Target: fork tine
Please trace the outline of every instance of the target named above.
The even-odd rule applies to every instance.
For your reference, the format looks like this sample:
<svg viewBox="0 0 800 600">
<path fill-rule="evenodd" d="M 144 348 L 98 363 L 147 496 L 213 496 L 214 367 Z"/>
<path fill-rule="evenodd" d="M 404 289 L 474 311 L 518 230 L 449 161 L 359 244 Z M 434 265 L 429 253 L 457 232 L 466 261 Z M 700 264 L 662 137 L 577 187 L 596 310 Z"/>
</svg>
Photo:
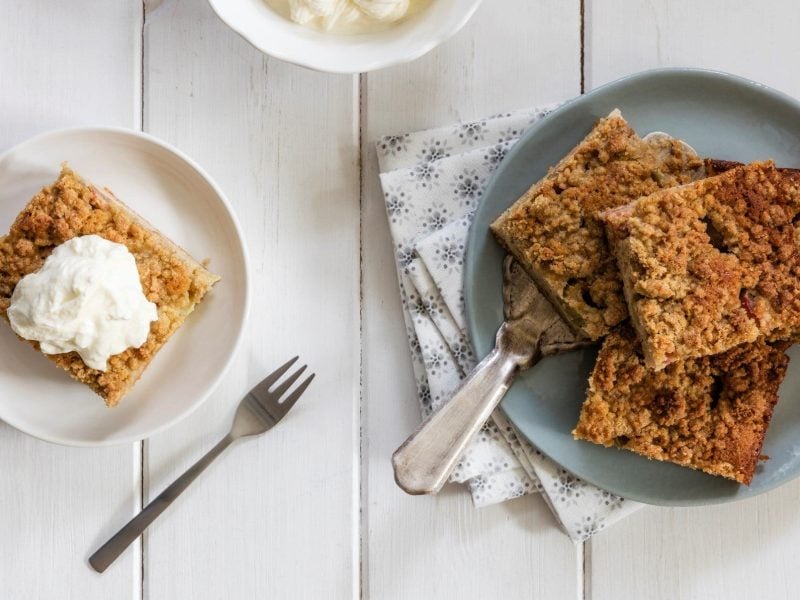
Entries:
<svg viewBox="0 0 800 600">
<path fill-rule="evenodd" d="M 306 369 L 308 365 L 304 365 L 290 376 L 279 386 L 270 392 L 270 398 L 279 403 L 281 397 L 302 374 Z"/>
<path fill-rule="evenodd" d="M 295 356 L 286 363 L 277 369 L 260 382 L 258 387 L 266 391 L 275 383 L 279 380 L 282 375 L 298 360 L 299 356 Z"/>
<path fill-rule="evenodd" d="M 315 377 L 315 373 L 313 373 L 308 377 L 298 386 L 296 390 L 289 395 L 280 405 L 284 410 L 284 414 L 289 411 L 292 407 L 299 399 Z"/>
</svg>

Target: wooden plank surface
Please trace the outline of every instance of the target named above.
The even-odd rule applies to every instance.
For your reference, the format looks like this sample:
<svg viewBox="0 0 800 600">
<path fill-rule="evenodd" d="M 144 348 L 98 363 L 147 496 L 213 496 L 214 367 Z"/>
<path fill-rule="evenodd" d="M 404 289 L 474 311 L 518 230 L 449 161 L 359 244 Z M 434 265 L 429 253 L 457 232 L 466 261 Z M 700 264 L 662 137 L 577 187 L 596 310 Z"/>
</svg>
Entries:
<svg viewBox="0 0 800 600">
<path fill-rule="evenodd" d="M 114 529 L 118 522 L 138 508 L 140 492 L 140 445 L 98 449 L 65 448 L 36 440 L 0 423 L 0 597 L 11 599 L 45 599 L 106 600 L 110 598 L 140 598 L 140 555 L 138 545 L 102 577 L 89 568 L 86 558 Z M 0 67 L 3 91 L 0 95 L 0 151 L 33 135 L 54 128 L 78 125 L 114 125 L 139 128 L 141 5 L 121 0 L 98 3 L 87 0 L 77 0 L 67 3 L 31 2 L 3 2 L 0 35 L 3 45 Z M 93 93 L 93 81 L 114 93 Z M 11 223 L 0 223 L 0 230 L 6 231 Z"/>
<path fill-rule="evenodd" d="M 671 0 L 665 3 L 654 0 L 586 0 L 585 19 L 585 77 L 587 90 L 627 74 L 662 66 L 699 67 L 728 71 L 769 85 L 795 96 L 800 96 L 800 79 L 792 67 L 800 55 L 800 44 L 797 33 L 800 28 L 800 12 L 793 0 L 772 0 L 756 3 L 746 0 Z"/>
<path fill-rule="evenodd" d="M 230 374 L 204 407 L 185 422 L 148 443 L 148 497 L 157 493 L 224 433 L 236 403 L 249 387 L 297 353 L 318 374 L 315 382 L 285 422 L 264 437 L 235 446 L 182 497 L 180 503 L 151 528 L 146 540 L 145 589 L 148 600 L 243 598 L 350 598 L 358 595 L 359 309 L 359 201 L 357 88 L 352 77 L 319 74 L 267 58 L 223 25 L 203 0 L 174 0 L 153 5 L 145 17 L 145 129 L 179 146 L 205 166 L 229 196 L 242 223 L 252 261 L 253 306 L 247 337 Z"/>
<path fill-rule="evenodd" d="M 463 486 L 451 486 L 436 497 L 408 497 L 395 486 L 390 463 L 391 453 L 420 422 L 398 294 L 397 282 L 385 210 L 378 182 L 374 142 L 382 134 L 411 131 L 566 98 L 580 92 L 579 2 L 552 0 L 532 3 L 527 0 L 508 0 L 500 12 L 487 1 L 464 31 L 426 57 L 411 64 L 369 74 L 362 80 L 363 175 L 363 331 L 364 381 L 363 396 L 364 516 L 362 528 L 364 571 L 364 597 L 379 599 L 434 598 L 575 598 L 581 588 L 581 550 L 562 534 L 540 497 L 529 497 L 492 507 L 476 510 Z"/>
<path fill-rule="evenodd" d="M 796 550 L 800 524 L 797 507 L 800 502 L 800 483 L 794 482 L 758 498 L 732 505 L 691 509 L 648 508 L 595 537 L 587 548 L 586 597 L 596 600 L 646 597 L 650 599 L 792 599 L 800 596 L 800 556 Z M 662 66 L 689 66 L 714 68 L 750 77 L 796 96 L 800 95 L 800 80 L 791 65 L 800 54 L 800 16 L 795 3 L 788 0 L 754 3 L 738 0 L 652 2 L 643 0 L 594 0 L 588 1 L 585 50 L 587 89 L 635 71 Z"/>
<path fill-rule="evenodd" d="M 156 494 L 223 434 L 237 397 L 268 370 L 299 352 L 319 376 L 288 422 L 262 439 L 234 447 L 151 529 L 144 542 L 144 564 L 138 545 L 101 577 L 87 567 L 86 556 L 139 507 L 141 469 L 139 445 L 107 449 L 75 449 L 44 444 L 0 424 L 0 597 L 13 599 L 340 598 L 640 598 L 799 598 L 800 481 L 736 505 L 698 509 L 648 508 L 595 537 L 584 549 L 565 538 L 540 498 L 533 496 L 478 511 L 462 487 L 451 486 L 436 498 L 409 498 L 395 487 L 388 457 L 419 421 L 373 144 L 380 134 L 413 130 L 562 99 L 579 93 L 581 78 L 581 8 L 584 4 L 584 78 L 587 89 L 641 69 L 671 65 L 712 67 L 748 76 L 800 97 L 800 78 L 792 71 L 800 50 L 800 13 L 789 0 L 754 3 L 743 0 L 584 0 L 507 0 L 502 11 L 487 0 L 467 29 L 420 61 L 357 78 L 313 73 L 263 56 L 216 20 L 204 0 L 145 0 L 147 19 L 142 38 L 142 4 L 135 2 L 4 2 L 0 142 L 2 150 L 40 131 L 75 124 L 138 126 L 144 101 L 144 129 L 179 146 L 205 166 L 228 194 L 244 226 L 253 266 L 253 310 L 247 339 L 220 390 L 191 419 L 145 444 L 145 496 Z"/>
<path fill-rule="evenodd" d="M 701 600 L 794 599 L 800 597 L 800 558 L 796 550 L 800 532 L 800 518 L 797 508 L 800 498 L 800 482 L 795 481 L 779 489 L 754 499 L 722 506 L 689 509 L 647 508 L 593 538 L 587 551 L 588 581 L 591 600 L 645 597 L 652 600 L 693 599 Z"/>
</svg>

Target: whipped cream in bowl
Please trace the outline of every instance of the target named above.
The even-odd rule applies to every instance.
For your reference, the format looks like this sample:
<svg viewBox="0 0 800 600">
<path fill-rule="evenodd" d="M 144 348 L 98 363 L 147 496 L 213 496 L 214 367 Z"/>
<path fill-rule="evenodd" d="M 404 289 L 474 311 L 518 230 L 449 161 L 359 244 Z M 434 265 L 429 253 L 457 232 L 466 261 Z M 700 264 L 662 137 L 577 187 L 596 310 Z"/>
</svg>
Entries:
<svg viewBox="0 0 800 600">
<path fill-rule="evenodd" d="M 474 14 L 482 0 L 209 0 L 213 9 L 226 24 L 261 51 L 277 58 L 316 70 L 334 73 L 363 73 L 411 61 L 425 54 L 456 33 Z"/>
<path fill-rule="evenodd" d="M 266 0 L 268 4 L 280 14 L 296 23 L 314 28 L 320 31 L 348 35 L 380 31 L 392 26 L 403 18 L 412 16 L 426 7 L 432 0 Z"/>
<path fill-rule="evenodd" d="M 134 256 L 124 245 L 107 240 L 97 235 L 88 235 L 73 238 L 55 248 L 39 270 L 24 277 L 15 287 L 7 313 L 12 328 L 19 336 L 39 343 L 41 351 L 46 354 L 77 352 L 89 368 L 106 371 L 109 358 L 128 349 L 141 347 L 148 337 L 151 323 L 158 319 L 157 307 L 144 296 Z"/>
</svg>

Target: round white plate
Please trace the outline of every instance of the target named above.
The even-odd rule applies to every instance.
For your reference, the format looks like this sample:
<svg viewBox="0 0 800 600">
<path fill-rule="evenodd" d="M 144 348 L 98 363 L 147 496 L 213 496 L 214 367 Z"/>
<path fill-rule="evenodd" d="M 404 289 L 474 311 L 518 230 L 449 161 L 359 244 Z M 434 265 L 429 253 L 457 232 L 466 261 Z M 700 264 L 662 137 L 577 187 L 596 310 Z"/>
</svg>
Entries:
<svg viewBox="0 0 800 600">
<path fill-rule="evenodd" d="M 7 231 L 19 212 L 42 187 L 56 180 L 61 163 L 66 160 L 75 171 L 99 187 L 108 187 L 123 201 L 198 260 L 210 259 L 209 269 L 222 278 L 153 360 L 131 392 L 114 408 L 107 408 L 102 399 L 82 384 L 76 382 L 29 345 L 19 340 L 5 323 L 0 323 L 0 418 L 20 430 L 47 441 L 69 445 L 90 446 L 119 444 L 147 438 L 186 417 L 209 396 L 231 363 L 242 334 L 249 303 L 247 255 L 239 224 L 221 190 L 199 166 L 179 151 L 150 136 L 123 129 L 85 128 L 50 132 L 24 142 L 0 156 L 0 235 Z"/>
</svg>

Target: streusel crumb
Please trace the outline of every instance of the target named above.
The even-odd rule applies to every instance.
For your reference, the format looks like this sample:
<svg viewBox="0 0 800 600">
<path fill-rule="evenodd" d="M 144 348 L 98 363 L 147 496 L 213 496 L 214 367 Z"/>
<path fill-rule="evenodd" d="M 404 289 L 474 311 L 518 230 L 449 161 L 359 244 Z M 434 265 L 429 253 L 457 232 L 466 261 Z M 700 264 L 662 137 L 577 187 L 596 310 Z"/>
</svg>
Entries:
<svg viewBox="0 0 800 600">
<path fill-rule="evenodd" d="M 641 341 L 647 366 L 659 370 L 672 362 L 717 353 L 764 335 L 768 340 L 797 340 L 800 335 L 800 270 L 799 233 L 795 226 L 800 212 L 800 172 L 777 170 L 770 161 L 738 167 L 713 177 L 684 186 L 656 192 L 629 205 L 603 214 L 609 238 L 618 262 L 633 323 Z"/>
<path fill-rule="evenodd" d="M 652 459 L 671 462 L 749 484 L 758 463 L 766 431 L 778 398 L 778 388 L 785 374 L 789 360 L 784 351 L 787 344 L 770 345 L 762 340 L 739 346 L 719 355 L 677 362 L 658 372 L 648 370 L 638 352 L 638 341 L 627 326 L 605 338 L 589 383 L 589 390 L 573 435 L 576 439 L 627 449 Z"/>
<path fill-rule="evenodd" d="M 600 212 L 626 203 L 660 189 L 685 183 L 703 176 L 703 163 L 686 145 L 665 135 L 646 141 L 638 137 L 617 110 L 601 120 L 584 140 L 492 224 L 491 228 L 498 240 L 521 264 L 564 317 L 577 331 L 594 340 L 600 338 L 628 316 L 617 268 L 606 242 L 602 224 L 598 218 Z"/>
</svg>

